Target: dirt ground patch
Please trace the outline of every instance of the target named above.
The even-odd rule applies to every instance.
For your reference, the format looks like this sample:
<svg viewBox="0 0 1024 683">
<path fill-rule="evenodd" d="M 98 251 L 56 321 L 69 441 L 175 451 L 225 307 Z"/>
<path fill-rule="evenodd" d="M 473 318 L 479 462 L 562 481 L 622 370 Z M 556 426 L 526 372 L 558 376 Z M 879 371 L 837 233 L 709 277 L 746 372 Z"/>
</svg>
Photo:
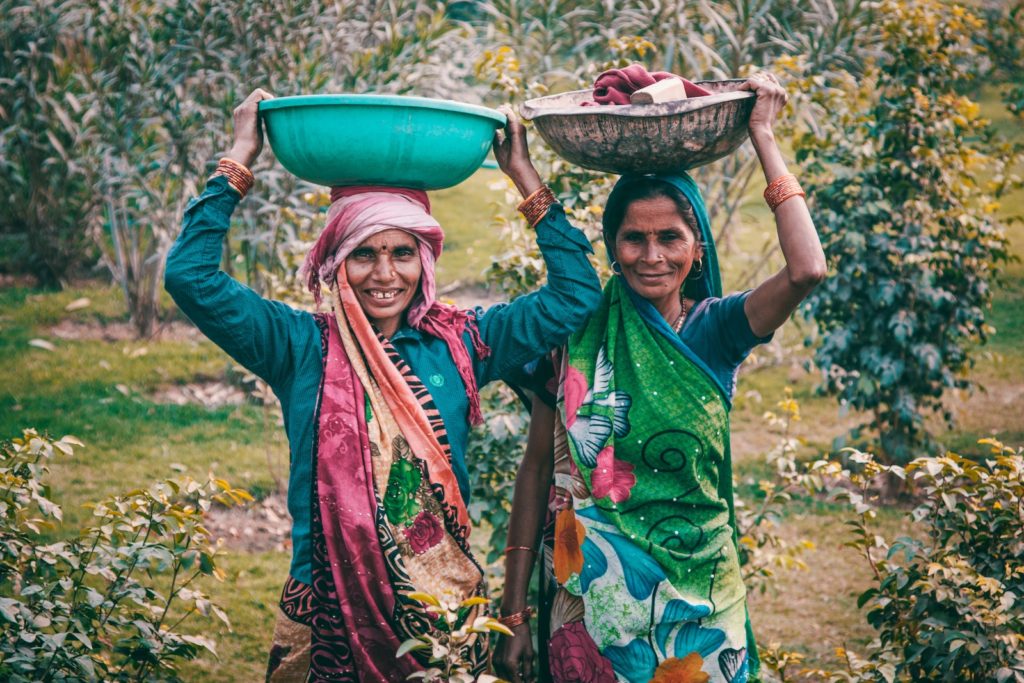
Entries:
<svg viewBox="0 0 1024 683">
<path fill-rule="evenodd" d="M 129 322 L 113 322 L 101 323 L 93 321 L 85 322 L 66 319 L 49 329 L 50 335 L 63 340 L 95 340 L 113 342 L 138 340 L 135 329 Z M 197 328 L 188 323 L 173 321 L 160 325 L 149 341 L 199 341 L 205 338 Z"/>
<path fill-rule="evenodd" d="M 213 508 L 205 515 L 206 527 L 211 533 L 213 540 L 222 539 L 226 548 L 250 553 L 270 551 L 291 551 L 291 520 L 287 511 L 285 495 L 276 494 L 244 508 Z"/>
<path fill-rule="evenodd" d="M 195 382 L 183 385 L 170 385 L 159 389 L 151 395 L 151 400 L 157 403 L 179 405 L 198 404 L 210 409 L 230 405 L 242 405 L 246 400 L 246 393 L 238 387 L 219 381 L 209 381 L 207 382 Z"/>
</svg>

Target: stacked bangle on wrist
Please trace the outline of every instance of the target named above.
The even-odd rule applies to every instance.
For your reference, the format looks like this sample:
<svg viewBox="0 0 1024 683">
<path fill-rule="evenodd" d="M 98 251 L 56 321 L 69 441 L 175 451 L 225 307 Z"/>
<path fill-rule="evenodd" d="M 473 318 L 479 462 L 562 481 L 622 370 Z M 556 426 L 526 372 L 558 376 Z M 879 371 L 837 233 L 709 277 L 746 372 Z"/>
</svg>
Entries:
<svg viewBox="0 0 1024 683">
<path fill-rule="evenodd" d="M 518 612 L 498 618 L 498 622 L 510 629 L 529 621 L 533 614 L 533 610 L 531 606 L 526 608 Z"/>
<path fill-rule="evenodd" d="M 517 207 L 531 227 L 535 227 L 544 217 L 547 213 L 551 205 L 558 202 L 551 190 L 546 186 L 541 186 L 521 202 Z"/>
<path fill-rule="evenodd" d="M 785 174 L 772 181 L 767 187 L 764 192 L 764 198 L 773 213 L 782 203 L 795 196 L 805 197 L 806 195 L 796 178 L 794 174 Z"/>
<path fill-rule="evenodd" d="M 251 171 L 244 165 L 227 157 L 221 159 L 212 177 L 221 176 L 225 176 L 230 186 L 238 192 L 240 196 L 244 198 L 247 193 L 254 185 L 254 177 Z"/>
</svg>

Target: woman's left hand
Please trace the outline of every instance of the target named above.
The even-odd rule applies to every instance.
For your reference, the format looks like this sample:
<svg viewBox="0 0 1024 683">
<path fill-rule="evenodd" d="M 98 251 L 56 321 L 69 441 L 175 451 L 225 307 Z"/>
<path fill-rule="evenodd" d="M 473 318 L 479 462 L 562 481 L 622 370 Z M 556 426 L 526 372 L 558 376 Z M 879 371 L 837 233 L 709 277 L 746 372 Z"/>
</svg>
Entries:
<svg viewBox="0 0 1024 683">
<path fill-rule="evenodd" d="M 527 144 L 527 136 L 524 126 L 510 106 L 504 104 L 497 110 L 506 116 L 507 122 L 505 127 L 496 131 L 492 145 L 496 161 L 501 169 L 513 182 L 521 194 L 525 198 L 541 186 L 540 178 L 531 161 Z"/>
<path fill-rule="evenodd" d="M 751 136 L 762 133 L 770 133 L 775 120 L 788 101 L 788 96 L 785 90 L 774 75 L 769 72 L 761 71 L 752 76 L 740 86 L 740 90 L 748 90 L 754 92 L 757 97 L 749 122 L 749 129 Z"/>
</svg>

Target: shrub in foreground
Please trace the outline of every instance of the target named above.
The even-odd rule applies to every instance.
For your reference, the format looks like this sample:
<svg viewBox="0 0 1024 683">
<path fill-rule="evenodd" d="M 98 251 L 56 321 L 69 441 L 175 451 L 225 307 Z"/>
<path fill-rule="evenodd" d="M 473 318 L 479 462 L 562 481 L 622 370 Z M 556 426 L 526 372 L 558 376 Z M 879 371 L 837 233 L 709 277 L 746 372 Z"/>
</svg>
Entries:
<svg viewBox="0 0 1024 683">
<path fill-rule="evenodd" d="M 1024 449 L 1013 450 L 994 440 L 984 439 L 991 452 L 982 457 L 970 458 L 950 453 L 938 458 L 920 458 L 903 468 L 878 464 L 872 455 L 853 450 L 849 458 L 850 470 L 833 461 L 820 461 L 811 466 L 812 474 L 841 485 L 837 490 L 852 503 L 858 517 L 850 523 L 855 538 L 847 544 L 863 555 L 876 580 L 858 599 L 878 635 L 863 658 L 845 649 L 839 651 L 847 666 L 840 672 L 810 671 L 831 681 L 892 681 L 1024 682 Z M 901 537 L 889 543 L 871 528 L 875 515 L 874 483 L 882 476 L 906 477 L 921 502 L 910 513 L 918 531 L 914 537 Z"/>
<path fill-rule="evenodd" d="M 215 653 L 213 640 L 179 632 L 180 625 L 195 614 L 217 618 L 230 626 L 226 614 L 195 586 L 196 580 L 208 574 L 222 580 L 224 572 L 217 566 L 218 548 L 203 525 L 203 513 L 214 502 L 230 507 L 251 500 L 249 494 L 211 476 L 206 483 L 187 478 L 165 480 L 147 488 L 136 489 L 94 504 L 92 525 L 75 532 L 60 529 L 62 509 L 52 501 L 45 481 L 51 459 L 61 454 L 70 456 L 79 442 L 70 436 L 55 441 L 27 429 L 22 436 L 0 446 L 0 679 L 7 681 L 177 680 L 176 663 L 197 657 L 204 648 Z"/>
</svg>

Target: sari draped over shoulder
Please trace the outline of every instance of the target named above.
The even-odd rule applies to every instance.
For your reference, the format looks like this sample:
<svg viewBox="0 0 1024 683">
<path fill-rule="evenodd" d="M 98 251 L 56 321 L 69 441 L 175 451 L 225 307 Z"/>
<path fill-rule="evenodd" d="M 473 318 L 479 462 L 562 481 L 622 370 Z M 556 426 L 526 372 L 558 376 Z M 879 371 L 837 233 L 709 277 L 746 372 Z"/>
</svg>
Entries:
<svg viewBox="0 0 1024 683">
<path fill-rule="evenodd" d="M 650 303 L 632 291 L 621 277 L 613 277 L 605 287 L 603 305 L 553 358 L 556 377 L 555 478 L 545 543 L 541 641 L 546 641 L 548 666 L 554 681 L 706 681 L 743 683 L 757 666 L 736 545 L 729 440 L 729 397 L 702 360 L 681 341 Z M 703 201 L 691 179 L 665 178 L 684 192 L 694 207 L 707 249 L 701 282 L 689 282 L 688 294 L 697 298 L 721 294 L 720 280 Z"/>
<path fill-rule="evenodd" d="M 313 511 L 313 583 L 307 587 L 291 579 L 285 589 L 281 605 L 287 619 L 279 619 L 277 630 L 295 643 L 274 643 L 308 653 L 303 662 L 290 663 L 285 653 L 272 656 L 268 680 L 402 681 L 425 664 L 414 653 L 395 658 L 402 641 L 429 632 L 434 617 L 409 595 L 419 591 L 458 602 L 484 593 L 483 573 L 468 547 L 469 523 L 467 511 L 449 462 L 450 454 L 444 425 L 426 389 L 385 338 L 374 331 L 361 313 L 341 269 L 336 288 L 335 315 L 317 316 L 326 348 L 314 448 Z M 479 674 L 487 666 L 487 638 L 476 637 L 463 654 Z M 469 620 L 483 614 L 483 606 L 475 606 Z M 308 625 L 308 630 L 296 631 L 294 621 Z"/>
<path fill-rule="evenodd" d="M 417 650 L 395 657 L 403 641 L 430 632 L 435 617 L 410 595 L 419 592 L 457 603 L 484 593 L 483 573 L 468 545 L 470 521 L 451 463 L 451 452 L 444 423 L 429 393 L 387 339 L 372 327 L 349 284 L 343 256 L 368 235 L 394 225 L 416 233 L 426 273 L 436 255 L 425 240 L 439 231 L 422 209 L 405 207 L 400 197 L 390 212 L 383 211 L 381 198 L 363 193 L 351 199 L 342 196 L 332 208 L 340 208 L 319 240 L 331 248 L 315 249 L 309 265 L 331 288 L 333 313 L 316 315 L 323 347 L 323 364 L 314 438 L 311 500 L 313 549 L 311 585 L 290 579 L 284 589 L 267 675 L 267 681 L 402 681 L 423 668 L 430 651 Z M 416 324 L 442 338 L 452 351 L 460 372 L 471 372 L 461 334 L 466 331 L 483 352 L 473 319 L 464 312 L 434 301 L 432 287 L 423 287 L 413 307 Z M 488 638 L 476 634 L 462 652 L 475 675 L 483 672 L 488 663 Z M 470 622 L 485 613 L 484 605 L 475 605 L 466 617 Z M 335 229 L 346 210 L 357 213 L 340 229 Z M 467 391 L 476 394 L 476 383 L 467 381 Z"/>
</svg>

